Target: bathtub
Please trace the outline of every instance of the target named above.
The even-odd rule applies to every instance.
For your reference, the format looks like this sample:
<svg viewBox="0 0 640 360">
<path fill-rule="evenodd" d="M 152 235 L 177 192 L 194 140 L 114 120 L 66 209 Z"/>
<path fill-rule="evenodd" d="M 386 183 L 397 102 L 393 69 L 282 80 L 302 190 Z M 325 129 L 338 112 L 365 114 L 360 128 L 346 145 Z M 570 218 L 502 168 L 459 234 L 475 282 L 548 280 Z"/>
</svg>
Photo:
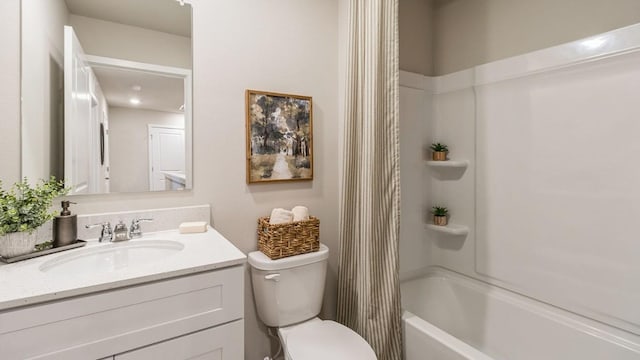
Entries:
<svg viewBox="0 0 640 360">
<path fill-rule="evenodd" d="M 463 359 L 484 360 L 498 359 L 511 360 L 640 360 L 640 336 L 611 327 L 480 281 L 440 268 L 429 268 L 423 276 L 403 281 L 401 285 L 405 355 L 405 360 L 459 360 Z"/>
</svg>

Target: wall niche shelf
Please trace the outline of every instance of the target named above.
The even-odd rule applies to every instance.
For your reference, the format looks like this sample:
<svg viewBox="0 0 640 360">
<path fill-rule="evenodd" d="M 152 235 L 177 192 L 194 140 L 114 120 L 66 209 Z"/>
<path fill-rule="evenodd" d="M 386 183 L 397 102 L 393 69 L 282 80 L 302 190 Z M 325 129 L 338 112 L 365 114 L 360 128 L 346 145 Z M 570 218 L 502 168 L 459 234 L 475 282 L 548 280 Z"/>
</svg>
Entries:
<svg viewBox="0 0 640 360">
<path fill-rule="evenodd" d="M 449 224 L 445 226 L 441 226 L 432 224 L 426 224 L 426 228 L 433 231 L 447 234 L 452 235 L 456 235 L 460 236 L 469 234 L 469 229 L 467 226 L 455 224 Z"/>
<path fill-rule="evenodd" d="M 431 167 L 442 168 L 465 168 L 468 166 L 469 162 L 466 160 L 455 160 L 437 161 L 433 161 L 429 160 L 431 161 L 426 161 L 427 165 Z"/>
</svg>

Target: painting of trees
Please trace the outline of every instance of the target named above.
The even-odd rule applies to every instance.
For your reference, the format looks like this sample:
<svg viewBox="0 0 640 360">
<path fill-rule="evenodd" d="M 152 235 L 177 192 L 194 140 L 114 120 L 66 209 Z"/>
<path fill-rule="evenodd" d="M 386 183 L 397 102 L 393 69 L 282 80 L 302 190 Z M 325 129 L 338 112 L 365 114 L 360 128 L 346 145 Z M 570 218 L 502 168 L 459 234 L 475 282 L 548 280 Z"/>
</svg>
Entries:
<svg viewBox="0 0 640 360">
<path fill-rule="evenodd" d="M 270 181 L 295 180 L 309 180 L 313 179 L 312 152 L 312 97 L 247 90 L 246 96 L 247 108 L 247 183 Z"/>
</svg>

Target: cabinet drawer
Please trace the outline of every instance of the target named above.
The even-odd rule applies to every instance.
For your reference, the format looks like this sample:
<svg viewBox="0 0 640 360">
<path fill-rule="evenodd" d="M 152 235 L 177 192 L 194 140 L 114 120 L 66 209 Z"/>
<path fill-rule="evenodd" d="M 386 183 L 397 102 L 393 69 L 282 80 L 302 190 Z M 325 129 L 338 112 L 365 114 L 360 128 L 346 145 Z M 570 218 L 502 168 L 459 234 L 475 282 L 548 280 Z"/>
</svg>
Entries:
<svg viewBox="0 0 640 360">
<path fill-rule="evenodd" d="M 0 312 L 0 347 L 3 357 L 11 358 L 83 359 L 104 357 L 239 319 L 243 318 L 243 267 L 238 266 L 220 270 L 207 272 L 73 298 L 45 304 Z"/>
<path fill-rule="evenodd" d="M 243 320 L 238 320 L 234 322 L 183 336 L 139 349 L 121 354 L 115 356 L 114 360 L 154 360 L 161 359 L 184 360 L 188 359 L 201 360 L 240 360 L 244 358 L 243 340 L 244 332 Z"/>
</svg>

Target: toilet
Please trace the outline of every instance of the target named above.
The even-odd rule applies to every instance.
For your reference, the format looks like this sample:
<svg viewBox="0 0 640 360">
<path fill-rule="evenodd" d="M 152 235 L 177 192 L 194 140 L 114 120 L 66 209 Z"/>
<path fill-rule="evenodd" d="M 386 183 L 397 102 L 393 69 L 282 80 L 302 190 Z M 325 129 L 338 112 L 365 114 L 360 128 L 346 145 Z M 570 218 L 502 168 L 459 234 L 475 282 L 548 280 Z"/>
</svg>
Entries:
<svg viewBox="0 0 640 360">
<path fill-rule="evenodd" d="M 329 250 L 324 244 L 320 244 L 320 251 L 273 260 L 258 250 L 248 255 L 248 261 L 251 266 L 251 276 L 258 316 L 266 326 L 277 328 L 286 360 L 376 360 L 376 356 L 369 344 L 353 330 L 335 322 L 318 318 L 322 303 Z"/>
</svg>

